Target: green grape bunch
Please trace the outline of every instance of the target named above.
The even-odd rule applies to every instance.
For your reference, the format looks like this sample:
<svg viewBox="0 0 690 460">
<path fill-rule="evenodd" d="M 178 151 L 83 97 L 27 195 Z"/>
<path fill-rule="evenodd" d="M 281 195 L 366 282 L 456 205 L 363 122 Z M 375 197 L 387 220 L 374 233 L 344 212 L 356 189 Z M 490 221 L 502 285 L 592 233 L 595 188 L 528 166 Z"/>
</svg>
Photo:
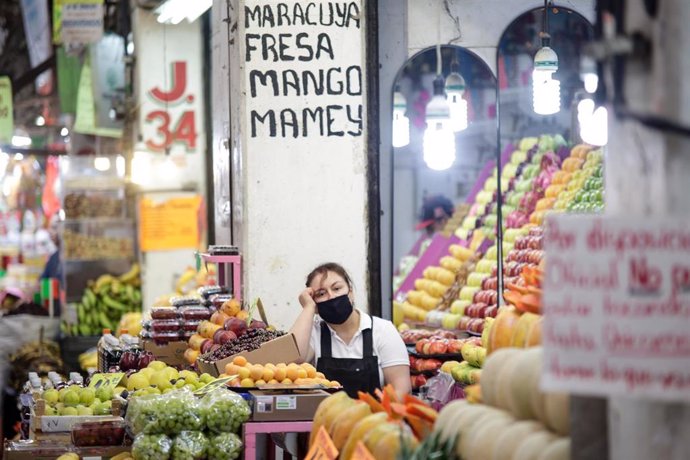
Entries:
<svg viewBox="0 0 690 460">
<path fill-rule="evenodd" d="M 164 406 L 163 410 L 159 415 L 159 425 L 158 429 L 164 433 L 170 435 L 178 434 L 184 431 L 201 431 L 205 428 L 204 421 L 204 414 L 199 403 L 191 393 L 184 392 L 179 394 L 168 394 Z"/>
<path fill-rule="evenodd" d="M 132 446 L 132 455 L 135 460 L 169 460 L 173 443 L 171 439 L 164 435 L 153 435 L 141 434 L 136 437 Z"/>
<path fill-rule="evenodd" d="M 209 442 L 202 432 L 198 431 L 182 431 L 174 440 L 171 459 L 174 460 L 201 460 L 206 458 L 209 446 Z"/>
<path fill-rule="evenodd" d="M 242 452 L 243 444 L 239 436 L 234 433 L 222 433 L 211 438 L 207 456 L 208 460 L 234 460 L 239 458 Z"/>
<path fill-rule="evenodd" d="M 224 389 L 220 389 L 206 395 L 201 402 L 208 430 L 214 433 L 238 433 L 243 423 L 249 419 L 251 412 L 249 405 L 242 397 L 235 393 Z"/>
</svg>

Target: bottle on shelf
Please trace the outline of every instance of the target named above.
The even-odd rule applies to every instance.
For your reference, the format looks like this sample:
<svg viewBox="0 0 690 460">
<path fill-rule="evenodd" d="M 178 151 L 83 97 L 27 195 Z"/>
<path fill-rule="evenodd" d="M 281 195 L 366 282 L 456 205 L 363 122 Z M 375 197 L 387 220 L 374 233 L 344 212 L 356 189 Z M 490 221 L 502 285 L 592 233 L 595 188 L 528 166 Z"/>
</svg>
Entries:
<svg viewBox="0 0 690 460">
<path fill-rule="evenodd" d="M 119 362 L 122 351 L 120 340 L 111 333 L 111 329 L 103 329 L 103 335 L 99 340 L 97 346 L 97 360 L 99 372 L 107 373 L 112 366 L 117 366 Z"/>
</svg>

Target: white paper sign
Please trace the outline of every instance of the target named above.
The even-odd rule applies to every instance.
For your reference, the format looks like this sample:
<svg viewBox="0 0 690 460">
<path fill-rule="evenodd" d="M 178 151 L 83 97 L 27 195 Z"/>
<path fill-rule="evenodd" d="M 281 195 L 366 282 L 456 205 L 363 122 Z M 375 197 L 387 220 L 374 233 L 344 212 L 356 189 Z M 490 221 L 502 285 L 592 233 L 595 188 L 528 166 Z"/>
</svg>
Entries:
<svg viewBox="0 0 690 460">
<path fill-rule="evenodd" d="M 245 89 L 247 100 L 247 126 L 250 138 L 274 138 L 279 143 L 284 143 L 284 139 L 324 138 L 346 138 L 361 137 L 364 131 L 363 95 L 365 82 L 362 60 L 361 41 L 364 15 L 360 1 L 334 2 L 321 0 L 315 2 L 247 0 L 241 18 L 244 28 L 242 50 L 245 63 Z"/>
<path fill-rule="evenodd" d="M 103 35 L 104 27 L 104 14 L 102 1 L 98 0 L 84 0 L 83 2 L 77 3 L 71 1 L 65 2 L 62 8 L 62 40 L 66 43 L 81 43 L 85 44 L 98 42 Z"/>
<path fill-rule="evenodd" d="M 542 383 L 543 389 L 595 395 L 623 395 L 671 401 L 690 401 L 690 221 L 675 219 L 608 218 L 575 216 L 553 216 L 549 218 L 545 236 L 546 258 L 546 272 L 544 286 L 545 321 L 543 335 L 545 357 Z"/>
</svg>

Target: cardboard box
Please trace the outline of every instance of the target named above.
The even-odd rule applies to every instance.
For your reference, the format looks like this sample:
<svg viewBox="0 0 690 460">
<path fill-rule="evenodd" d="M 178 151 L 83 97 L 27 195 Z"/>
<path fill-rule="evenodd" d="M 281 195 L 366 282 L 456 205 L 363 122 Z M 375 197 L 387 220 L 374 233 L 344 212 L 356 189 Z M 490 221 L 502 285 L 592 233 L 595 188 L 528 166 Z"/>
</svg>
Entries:
<svg viewBox="0 0 690 460">
<path fill-rule="evenodd" d="M 6 460 L 53 460 L 63 454 L 71 451 L 76 453 L 82 458 L 97 458 L 108 459 L 121 453 L 130 451 L 132 447 L 123 447 L 74 448 L 69 441 L 63 443 L 51 441 L 36 441 L 29 443 L 18 441 L 5 441 L 4 452 L 3 458 Z"/>
<path fill-rule="evenodd" d="M 249 352 L 245 352 L 237 354 L 244 356 L 251 364 L 286 363 L 290 363 L 299 360 L 300 355 L 295 338 L 293 334 L 287 334 L 267 342 L 261 345 L 259 349 Z M 227 358 L 213 362 L 206 361 L 200 358 L 197 359 L 197 365 L 201 373 L 208 373 L 215 377 L 223 373 L 225 368 L 226 364 L 231 363 L 236 354 Z"/>
<path fill-rule="evenodd" d="M 171 342 L 165 345 L 159 345 L 150 340 L 143 340 L 143 346 L 144 350 L 152 353 L 156 359 L 161 361 L 170 366 L 183 366 L 188 365 L 184 358 L 184 354 L 188 347 L 188 342 L 184 341 L 179 341 Z"/>
<path fill-rule="evenodd" d="M 252 421 L 304 421 L 313 420 L 314 415 L 320 403 L 330 395 L 330 394 L 322 390 L 306 390 L 290 392 L 281 391 L 253 390 L 250 393 L 252 400 Z"/>
</svg>

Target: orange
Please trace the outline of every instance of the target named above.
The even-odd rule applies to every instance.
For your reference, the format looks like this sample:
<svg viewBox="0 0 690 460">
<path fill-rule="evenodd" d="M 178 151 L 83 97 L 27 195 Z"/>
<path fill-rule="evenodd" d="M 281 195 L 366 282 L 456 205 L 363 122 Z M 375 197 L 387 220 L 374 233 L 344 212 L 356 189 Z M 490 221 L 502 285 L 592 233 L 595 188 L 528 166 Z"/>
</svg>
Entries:
<svg viewBox="0 0 690 460">
<path fill-rule="evenodd" d="M 241 380 L 238 378 L 236 378 L 228 382 L 228 386 L 233 387 L 240 387 L 241 385 Z"/>
<path fill-rule="evenodd" d="M 298 369 L 297 372 L 298 378 L 304 379 L 307 378 L 308 374 L 306 370 L 302 369 Z"/>
<path fill-rule="evenodd" d="M 225 367 L 225 373 L 231 376 L 234 375 L 239 375 L 239 372 L 240 366 L 237 365 L 233 363 L 228 363 Z"/>
<path fill-rule="evenodd" d="M 269 368 L 264 368 L 263 372 L 262 379 L 268 382 L 269 381 L 273 379 L 275 374 L 273 370 Z"/>
<path fill-rule="evenodd" d="M 255 385 L 257 386 L 261 385 L 265 385 L 266 383 L 267 382 L 262 379 L 258 379 L 260 380 L 256 380 Z"/>
<path fill-rule="evenodd" d="M 300 368 L 301 367 L 297 364 L 295 363 L 291 363 L 287 365 L 288 370 L 289 369 L 295 369 L 295 370 Z"/>
<path fill-rule="evenodd" d="M 292 368 L 288 368 L 286 375 L 289 380 L 293 381 L 299 378 L 299 374 L 297 370 L 297 369 Z"/>
<path fill-rule="evenodd" d="M 274 379 L 271 380 L 266 383 L 271 384 L 279 384 L 280 382 L 278 380 Z"/>
<path fill-rule="evenodd" d="M 283 380 L 282 379 L 281 384 L 287 385 L 292 384 L 292 380 L 288 378 L 287 378 Z"/>
<path fill-rule="evenodd" d="M 324 374 L 320 372 L 316 372 L 315 375 L 316 379 L 317 378 L 325 379 L 325 375 Z"/>
<path fill-rule="evenodd" d="M 223 313 L 231 317 L 237 316 L 241 309 L 240 303 L 236 299 L 232 299 L 223 303 L 220 309 Z"/>
<path fill-rule="evenodd" d="M 246 379 L 242 379 L 239 386 L 247 388 L 254 387 L 255 385 L 253 380 L 249 378 L 244 378 Z"/>
<path fill-rule="evenodd" d="M 239 319 L 244 320 L 246 321 L 249 317 L 249 313 L 245 310 L 240 310 L 235 316 Z"/>
<path fill-rule="evenodd" d="M 287 365 L 286 364 L 281 362 L 276 365 L 277 368 L 279 368 L 283 369 L 287 367 Z"/>
<path fill-rule="evenodd" d="M 279 381 L 280 381 L 284 380 L 287 376 L 287 373 L 285 369 L 281 368 L 277 368 L 274 372 L 274 378 Z"/>
<path fill-rule="evenodd" d="M 243 356 L 236 356 L 233 360 L 232 362 L 238 366 L 245 366 L 247 363 L 247 361 L 245 357 Z"/>
<path fill-rule="evenodd" d="M 264 367 L 269 369 L 274 370 L 276 369 L 276 367 L 275 365 L 271 363 L 268 363 L 264 365 Z"/>
<path fill-rule="evenodd" d="M 245 367 L 242 367 L 238 368 L 238 374 L 241 380 L 242 379 L 246 379 L 250 377 L 250 369 L 249 369 Z"/>
<path fill-rule="evenodd" d="M 330 381 L 330 387 L 333 388 L 338 388 L 342 386 L 339 382 L 334 380 L 335 381 Z"/>
<path fill-rule="evenodd" d="M 261 379 L 263 375 L 264 371 L 264 370 L 263 366 L 259 365 L 255 365 L 251 367 L 250 371 L 250 375 L 252 379 L 257 380 Z"/>
</svg>

